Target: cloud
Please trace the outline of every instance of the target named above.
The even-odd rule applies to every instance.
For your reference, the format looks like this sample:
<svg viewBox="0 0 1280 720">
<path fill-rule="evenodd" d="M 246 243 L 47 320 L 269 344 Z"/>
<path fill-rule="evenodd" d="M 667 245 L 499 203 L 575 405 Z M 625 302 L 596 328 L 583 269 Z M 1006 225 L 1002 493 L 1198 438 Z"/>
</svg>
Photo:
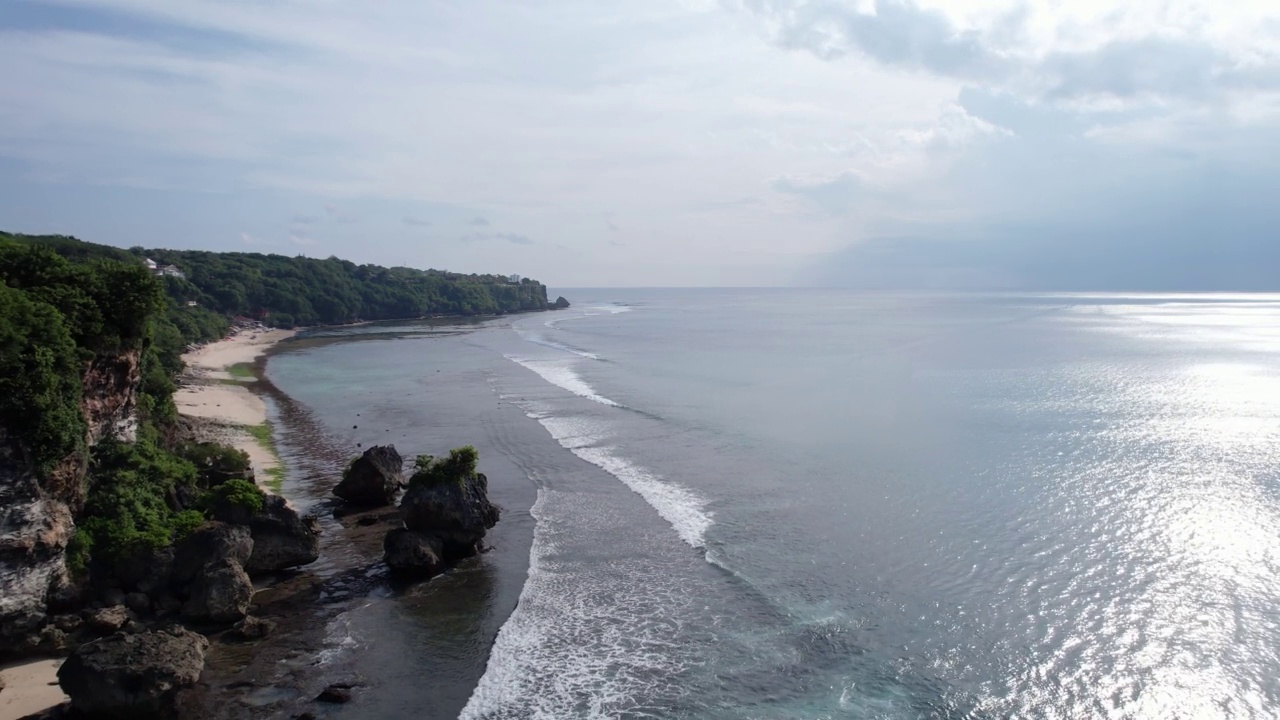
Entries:
<svg viewBox="0 0 1280 720">
<path fill-rule="evenodd" d="M 298 230 L 295 230 L 290 232 L 288 239 L 290 243 L 299 246 L 307 247 L 316 245 L 317 241 L 308 235 Z"/>
<path fill-rule="evenodd" d="M 1172 33 L 1156 24 L 1126 28 L 1126 35 L 1116 37 L 1111 27 L 1126 14 L 1118 10 L 1093 21 L 1088 33 L 1102 40 L 1082 47 L 1053 47 L 1053 38 L 1030 38 L 1031 4 L 1017 3 L 975 27 L 962 27 L 941 10 L 923 7 L 913 0 L 875 0 L 870 11 L 855 5 L 824 0 L 744 0 L 740 5 L 771 22 L 775 41 L 785 48 L 804 50 L 830 62 L 855 53 L 890 67 L 926 72 L 991 88 L 1000 88 L 1043 101 L 1158 101 L 1172 99 L 1203 102 L 1228 93 L 1253 90 L 1280 91 L 1280 54 L 1216 44 L 1192 30 Z M 1068 25 L 1057 34 L 1070 37 Z"/>
<path fill-rule="evenodd" d="M 536 242 L 527 236 L 514 233 L 500 233 L 495 236 L 498 239 L 504 240 L 513 244 L 522 245 L 531 245 Z"/>
<path fill-rule="evenodd" d="M 408 226 L 421 227 L 431 226 L 431 222 L 429 220 L 421 219 L 410 215 L 406 215 L 401 218 L 401 223 Z"/>
<path fill-rule="evenodd" d="M 324 209 L 328 218 L 333 222 L 340 224 L 350 224 L 358 222 L 358 218 L 350 213 L 343 210 L 331 203 L 324 203 Z"/>
<path fill-rule="evenodd" d="M 250 234 L 246 232 L 240 232 L 240 238 L 241 242 L 246 245 L 253 246 L 258 244 L 259 240 Z"/>
<path fill-rule="evenodd" d="M 958 29 L 941 10 L 923 8 L 909 0 L 876 0 L 873 12 L 866 12 L 853 5 L 823 0 L 744 0 L 743 6 L 771 19 L 775 25 L 776 40 L 786 48 L 808 50 L 823 60 L 835 60 L 856 51 L 885 64 L 964 78 L 987 78 L 1005 76 L 1013 72 L 1008 59 L 990 47 L 993 38 L 979 31 Z M 1016 31 L 1026 15 L 1024 10 L 1017 8 L 1008 12 L 995 25 L 1001 38 Z"/>
<path fill-rule="evenodd" d="M 490 225 L 489 221 L 486 218 L 477 216 L 472 219 L 469 223 L 471 226 L 482 227 L 486 227 Z"/>
<path fill-rule="evenodd" d="M 525 235 L 513 233 L 471 233 L 461 237 L 460 241 L 464 243 L 470 243 L 483 242 L 493 240 L 500 240 L 519 245 L 534 245 L 536 241 Z"/>
<path fill-rule="evenodd" d="M 1019 0 L 665 0 L 620 4 L 549 1 L 532 8 L 487 0 L 445 5 L 407 0 L 307 5 L 230 0 L 50 0 L 0 4 L 0 63 L 7 77 L 0 99 L 0 218 L 39 233 L 53 224 L 91 240 L 158 246 L 178 236 L 190 247 L 244 248 L 240 228 L 255 227 L 275 244 L 322 235 L 325 249 L 358 262 L 404 263 L 410 258 L 480 272 L 503 267 L 559 284 L 778 284 L 813 257 L 840 248 L 900 259 L 897 283 L 914 284 L 910 273 L 1046 279 L 1037 258 L 1050 258 L 1093 282 L 1102 275 L 1072 260 L 1069 240 L 1052 229 L 1065 223 L 1115 244 L 1117 257 L 1153 250 L 1146 233 L 1168 235 L 1156 208 L 1183 207 L 1214 191 L 1201 178 L 1249 177 L 1261 188 L 1280 183 L 1276 127 L 1280 127 L 1280 7 L 1273 3 L 1145 0 L 1036 4 Z M 1261 229 L 1268 201 L 1240 189 L 1255 205 L 1215 197 L 1206 213 L 1247 238 L 1227 247 L 1243 254 Z M 434 243 L 423 258 L 422 218 L 452 222 L 467 241 Z M 555 257 L 511 251 L 532 241 L 571 249 Z M 619 225 L 645 241 L 620 252 L 610 239 Z M 1205 226 L 1201 245 L 1212 248 L 1220 234 Z M 1179 279 L 1184 269 L 1170 262 L 1164 276 Z M 1130 235 L 1107 230 L 1133 221 Z"/>
<path fill-rule="evenodd" d="M 1232 91 L 1252 89 L 1277 89 L 1279 76 L 1273 73 L 1247 71 L 1228 55 L 1202 41 L 1191 39 L 1174 40 L 1155 36 L 1146 38 L 1117 40 L 1087 51 L 1051 53 L 1035 69 L 1047 82 L 1046 98 L 1053 100 L 1071 100 L 1097 98 L 1132 99 L 1145 97 L 1188 100 L 1202 102 Z"/>
<path fill-rule="evenodd" d="M 827 212 L 837 215 L 845 214 L 852 211 L 861 196 L 864 184 L 854 173 L 846 171 L 830 178 L 811 179 L 787 177 L 778 178 L 772 184 L 773 189 L 781 193 L 793 195 L 806 199 Z"/>
</svg>

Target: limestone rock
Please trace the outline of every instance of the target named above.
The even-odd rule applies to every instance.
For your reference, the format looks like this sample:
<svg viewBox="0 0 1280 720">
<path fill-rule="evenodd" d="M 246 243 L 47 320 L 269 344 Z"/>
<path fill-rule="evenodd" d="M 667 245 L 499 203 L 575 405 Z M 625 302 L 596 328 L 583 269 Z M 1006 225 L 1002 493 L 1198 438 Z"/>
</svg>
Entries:
<svg viewBox="0 0 1280 720">
<path fill-rule="evenodd" d="M 487 530 L 498 523 L 500 512 L 487 498 L 487 477 L 481 473 L 474 473 L 469 477 L 456 481 L 432 482 L 412 482 L 400 505 L 401 516 L 407 529 L 440 539 L 442 546 L 442 558 L 447 562 L 476 554 Z"/>
<path fill-rule="evenodd" d="M 69 633 L 73 632 L 79 629 L 84 623 L 83 619 L 79 616 L 74 614 L 64 614 L 52 618 L 51 621 L 54 626 L 63 631 Z"/>
<path fill-rule="evenodd" d="M 234 626 L 230 634 L 235 639 L 247 641 L 259 640 L 271 634 L 275 629 L 276 625 L 273 621 L 252 616 L 247 616 Z"/>
<path fill-rule="evenodd" d="M 406 528 L 399 528 L 388 532 L 384 540 L 384 560 L 394 574 L 403 576 L 428 577 L 438 574 L 444 570 L 444 564 L 441 558 L 442 544 L 438 538 L 413 531 Z"/>
<path fill-rule="evenodd" d="M 349 702 L 352 698 L 352 694 L 349 689 L 336 686 L 337 685 L 329 685 L 317 696 L 316 701 L 321 702 L 335 704 L 343 704 Z"/>
<path fill-rule="evenodd" d="M 172 581 L 176 587 L 185 587 L 201 573 L 206 566 L 229 559 L 242 566 L 248 561 L 254 546 L 249 528 L 215 521 L 203 524 L 179 543 L 176 547 L 172 573 Z"/>
<path fill-rule="evenodd" d="M 121 555 L 112 563 L 110 581 L 120 586 L 122 595 L 112 598 L 109 604 L 127 604 L 126 596 L 134 591 L 150 595 L 164 590 L 169 583 L 174 557 L 173 548 L 164 548 L 159 550 L 141 549 Z"/>
<path fill-rule="evenodd" d="M 127 594 L 125 600 L 125 604 L 130 610 L 136 614 L 145 614 L 150 612 L 151 608 L 151 600 L 146 594 L 139 592 Z"/>
<path fill-rule="evenodd" d="M 88 625 L 93 629 L 102 633 L 113 633 L 118 631 L 126 625 L 131 619 L 127 608 L 123 605 L 115 605 L 94 612 L 87 620 Z"/>
<path fill-rule="evenodd" d="M 391 504 L 405 483 L 403 475 L 403 459 L 392 445 L 371 447 L 352 463 L 346 471 L 342 480 L 334 489 L 334 494 L 346 502 L 356 506 L 377 507 Z"/>
<path fill-rule="evenodd" d="M 50 591 L 62 581 L 66 573 L 64 561 L 65 548 L 75 529 L 68 503 L 49 497 L 40 486 L 33 471 L 24 465 L 7 441 L 5 430 L 0 427 L 0 657 L 19 647 L 21 639 L 36 632 L 45 622 Z"/>
<path fill-rule="evenodd" d="M 251 518 L 249 527 L 253 542 L 252 553 L 244 566 L 246 571 L 253 575 L 274 572 L 314 562 L 319 556 L 319 531 L 314 519 L 301 517 L 281 496 L 268 495 L 264 498 L 263 509 Z"/>
<path fill-rule="evenodd" d="M 200 623 L 231 623 L 245 617 L 254 592 L 251 580 L 241 565 L 231 558 L 225 558 L 205 566 L 198 576 L 191 583 L 189 597 L 182 610 L 183 617 L 190 621 Z"/>
<path fill-rule="evenodd" d="M 83 505 L 88 454 L 80 451 L 63 458 L 46 471 L 38 474 L 30 461 L 30 454 L 9 428 L 0 423 L 0 658 L 30 649 L 25 639 L 34 636 L 45 623 L 49 604 L 69 586 L 64 551 L 75 530 L 73 515 Z M 85 420 L 89 447 L 108 434 L 128 437 L 134 421 L 139 371 L 140 351 L 98 354 L 86 365 L 82 380 L 81 414 Z"/>
<path fill-rule="evenodd" d="M 41 629 L 39 636 L 39 648 L 42 652 L 53 653 L 59 653 L 65 651 L 69 644 L 69 639 L 67 633 L 53 625 L 48 625 Z"/>
<path fill-rule="evenodd" d="M 131 720 L 150 720 L 175 716 L 178 691 L 196 683 L 202 671 L 208 642 L 203 636 L 178 627 L 161 632 L 148 632 L 134 635 L 118 634 L 82 645 L 68 658 L 58 671 L 59 684 L 70 697 L 73 709 L 91 718 Z"/>
</svg>

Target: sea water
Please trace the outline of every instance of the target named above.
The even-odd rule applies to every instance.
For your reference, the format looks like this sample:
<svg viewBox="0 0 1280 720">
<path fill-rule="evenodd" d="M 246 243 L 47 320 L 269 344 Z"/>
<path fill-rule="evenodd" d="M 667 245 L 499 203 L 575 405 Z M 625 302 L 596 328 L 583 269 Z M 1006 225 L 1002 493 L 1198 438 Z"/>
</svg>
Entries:
<svg viewBox="0 0 1280 720">
<path fill-rule="evenodd" d="M 444 339 L 398 335 L 272 362 L 277 385 L 331 415 L 358 399 L 306 388 L 304 365 L 358 380 L 365 403 L 432 437 L 432 385 L 448 407 L 470 407 L 482 393 L 493 409 L 461 411 L 482 455 L 499 466 L 500 486 L 526 486 L 527 540 L 505 544 L 527 560 L 527 576 L 502 575 L 508 593 L 475 628 L 474 674 L 439 713 L 467 718 L 664 717 L 715 718 L 1120 717 L 1270 717 L 1280 705 L 1280 316 L 1280 297 L 1251 295 L 917 295 L 805 290 L 566 290 L 573 308 L 483 325 Z M 430 638 L 394 650 L 408 676 L 432 666 Z M 400 708 L 420 707 L 427 689 L 396 684 Z M 392 634 L 381 614 L 365 631 Z M 421 381 L 429 386 L 408 395 L 393 389 Z M 369 716 L 396 716 L 388 704 Z M 414 616 L 430 627 L 431 609 Z"/>
</svg>

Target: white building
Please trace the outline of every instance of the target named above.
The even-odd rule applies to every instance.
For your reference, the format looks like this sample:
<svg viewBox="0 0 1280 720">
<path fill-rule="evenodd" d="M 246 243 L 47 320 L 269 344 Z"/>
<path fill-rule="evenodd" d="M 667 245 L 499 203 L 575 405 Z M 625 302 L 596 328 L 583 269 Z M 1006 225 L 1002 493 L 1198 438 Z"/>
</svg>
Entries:
<svg viewBox="0 0 1280 720">
<path fill-rule="evenodd" d="M 511 274 L 508 279 L 510 283 L 517 284 L 521 281 L 521 276 L 517 274 Z"/>
<path fill-rule="evenodd" d="M 151 271 L 156 271 L 157 267 L 157 263 L 153 260 L 149 258 L 145 258 L 144 261 L 145 266 Z"/>
</svg>

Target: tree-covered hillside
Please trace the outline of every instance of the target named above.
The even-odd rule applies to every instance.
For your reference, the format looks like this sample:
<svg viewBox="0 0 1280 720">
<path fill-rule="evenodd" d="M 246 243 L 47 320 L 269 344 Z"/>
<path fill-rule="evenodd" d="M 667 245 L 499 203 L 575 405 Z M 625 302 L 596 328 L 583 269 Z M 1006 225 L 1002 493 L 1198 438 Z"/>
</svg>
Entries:
<svg viewBox="0 0 1280 720">
<path fill-rule="evenodd" d="M 332 257 L 325 259 L 242 253 L 134 249 L 135 254 L 144 255 L 161 264 L 176 266 L 187 278 L 167 278 L 170 293 L 183 300 L 191 300 L 219 312 L 263 318 L 268 324 L 281 326 L 340 323 L 362 320 L 398 319 L 438 315 L 494 314 L 547 309 L 546 286 L 526 278 L 515 284 L 497 275 L 464 275 L 439 271 L 362 265 Z"/>
<path fill-rule="evenodd" d="M 215 455 L 221 463 L 247 469 L 248 459 L 230 448 L 195 446 L 177 441 L 173 377 L 181 367 L 180 354 L 185 345 L 182 331 L 168 319 L 175 310 L 160 281 L 131 255 L 97 252 L 76 244 L 63 244 L 64 255 L 48 244 L 0 237 L 0 456 L 7 492 L 0 505 L 46 497 L 64 502 L 75 515 L 75 533 L 68 546 L 69 565 L 76 574 L 88 570 L 91 558 L 106 562 L 135 551 L 164 546 L 205 519 L 202 511 L 176 507 L 169 501 L 178 486 L 189 487 L 188 495 L 203 493 L 194 459 Z M 128 413 L 133 419 L 133 443 L 120 443 L 108 432 L 91 445 L 90 417 L 96 408 L 116 403 L 127 410 L 130 396 L 136 403 Z M 42 491 L 27 487 L 32 470 Z"/>
<path fill-rule="evenodd" d="M 544 286 L 534 281 L 508 282 L 506 278 L 359 265 L 333 258 L 321 260 L 258 254 L 129 249 L 92 244 L 63 236 L 31 236 L 0 233 L 0 454 L 11 480 L 32 469 L 42 483 L 60 482 L 68 467 L 89 468 L 62 496 L 76 514 L 76 530 L 68 548 L 69 565 L 78 573 L 166 545 L 200 523 L 223 489 L 202 481 L 201 469 L 211 464 L 244 473 L 248 457 L 230 448 L 192 444 L 179 438 L 173 392 L 183 350 L 190 344 L 224 336 L 232 316 L 248 315 L 278 326 L 418 317 L 435 314 L 484 314 L 548 308 Z M 119 396 L 136 391 L 136 442 L 120 443 L 107 434 L 91 446 L 88 410 L 107 392 Z M 115 387 L 103 388 L 93 370 L 100 366 L 125 368 Z M 194 498 L 191 504 L 174 503 L 178 496 Z"/>
<path fill-rule="evenodd" d="M 162 266 L 173 266 L 184 276 L 164 275 L 165 287 L 176 308 L 182 309 L 171 320 L 188 335 L 198 334 L 198 326 L 209 321 L 197 311 L 186 313 L 185 308 L 200 308 L 222 316 L 250 316 L 276 326 L 343 323 L 361 320 L 403 319 L 437 315 L 465 315 L 494 314 L 547 309 L 546 287 L 527 277 L 515 283 L 500 275 L 466 275 L 442 271 L 360 265 L 333 257 L 322 259 L 253 253 L 238 253 L 132 248 L 128 250 L 89 243 L 65 236 L 0 235 L 0 240 L 45 245 L 69 259 L 109 259 L 139 262 L 150 259 Z"/>
</svg>

